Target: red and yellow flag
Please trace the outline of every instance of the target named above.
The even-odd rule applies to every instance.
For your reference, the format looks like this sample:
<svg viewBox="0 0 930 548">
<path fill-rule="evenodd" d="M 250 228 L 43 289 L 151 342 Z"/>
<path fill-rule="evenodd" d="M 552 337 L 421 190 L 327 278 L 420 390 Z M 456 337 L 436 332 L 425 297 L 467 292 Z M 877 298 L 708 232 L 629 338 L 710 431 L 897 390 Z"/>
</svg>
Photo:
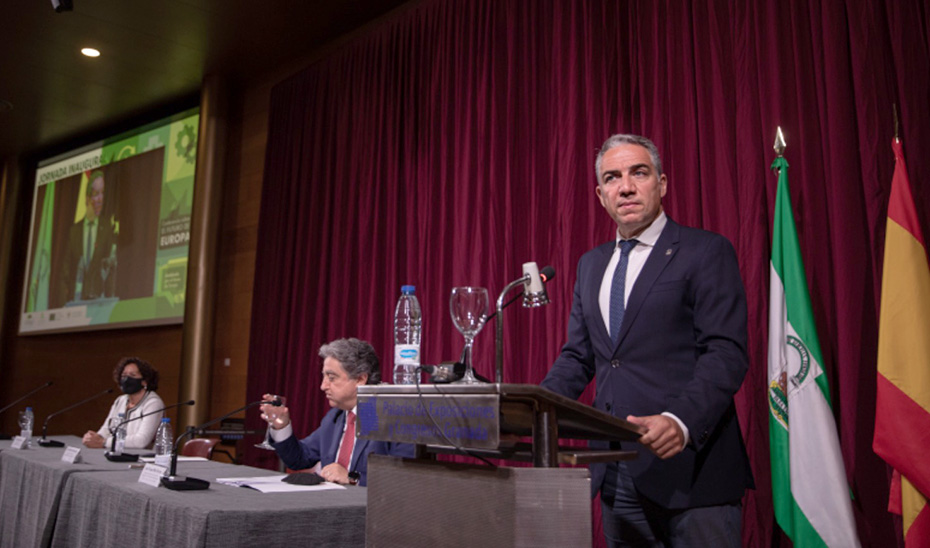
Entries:
<svg viewBox="0 0 930 548">
<path fill-rule="evenodd" d="M 906 167 L 902 144 L 896 139 L 893 145 L 896 162 L 888 211 L 879 326 L 876 424 L 873 445 L 874 451 L 895 469 L 888 510 L 902 514 L 905 542 L 907 547 L 930 546 L 930 459 L 927 454 L 930 449 L 930 266 L 927 259 L 926 242 L 919 225 Z"/>
</svg>

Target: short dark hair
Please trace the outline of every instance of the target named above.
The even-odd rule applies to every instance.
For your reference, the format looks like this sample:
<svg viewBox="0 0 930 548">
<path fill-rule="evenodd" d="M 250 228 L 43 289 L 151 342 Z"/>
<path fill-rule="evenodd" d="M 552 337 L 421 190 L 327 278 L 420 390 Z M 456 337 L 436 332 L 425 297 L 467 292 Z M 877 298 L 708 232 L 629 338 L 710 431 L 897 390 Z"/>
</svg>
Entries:
<svg viewBox="0 0 930 548">
<path fill-rule="evenodd" d="M 618 146 L 626 144 L 638 145 L 644 147 L 648 152 L 656 172 L 656 176 L 659 177 L 663 174 L 661 158 L 657 146 L 649 139 L 642 136 L 631 134 L 614 134 L 607 139 L 603 144 L 596 158 L 595 166 L 597 183 L 601 184 L 601 168 L 603 156 L 611 149 Z"/>
<path fill-rule="evenodd" d="M 147 385 L 147 390 L 156 391 L 158 387 L 159 375 L 158 371 L 148 362 L 136 357 L 124 357 L 119 361 L 114 370 L 113 375 L 115 382 L 119 385 L 124 368 L 130 364 L 135 364 Z"/>
<path fill-rule="evenodd" d="M 343 368 L 351 379 L 358 379 L 364 374 L 368 375 L 367 384 L 379 384 L 381 380 L 380 362 L 375 350 L 368 342 L 355 338 L 345 338 L 332 341 L 321 346 L 319 352 L 321 358 L 332 358 L 340 362 Z"/>
</svg>

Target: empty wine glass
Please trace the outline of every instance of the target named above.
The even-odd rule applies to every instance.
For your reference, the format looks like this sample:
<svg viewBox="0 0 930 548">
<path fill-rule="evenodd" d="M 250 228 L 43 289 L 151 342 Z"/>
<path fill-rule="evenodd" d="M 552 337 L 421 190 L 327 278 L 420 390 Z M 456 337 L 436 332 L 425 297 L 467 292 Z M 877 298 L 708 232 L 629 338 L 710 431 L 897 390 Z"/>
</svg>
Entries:
<svg viewBox="0 0 930 548">
<path fill-rule="evenodd" d="M 276 449 L 268 442 L 273 422 L 277 419 L 277 415 L 271 413 L 268 417 L 268 426 L 262 443 L 255 444 L 256 448 L 271 450 Z M 286 405 L 286 399 L 284 396 L 276 395 L 272 395 L 264 401 L 271 402 L 274 407 L 281 407 Z"/>
<path fill-rule="evenodd" d="M 487 289 L 479 287 L 457 287 L 452 290 L 450 301 L 450 310 L 453 322 L 465 339 L 465 346 L 463 350 L 462 359 L 465 366 L 465 372 L 463 378 L 456 382 L 464 384 L 472 384 L 480 382 L 475 378 L 472 366 L 472 347 L 474 338 L 481 331 L 486 321 L 489 301 Z"/>
</svg>

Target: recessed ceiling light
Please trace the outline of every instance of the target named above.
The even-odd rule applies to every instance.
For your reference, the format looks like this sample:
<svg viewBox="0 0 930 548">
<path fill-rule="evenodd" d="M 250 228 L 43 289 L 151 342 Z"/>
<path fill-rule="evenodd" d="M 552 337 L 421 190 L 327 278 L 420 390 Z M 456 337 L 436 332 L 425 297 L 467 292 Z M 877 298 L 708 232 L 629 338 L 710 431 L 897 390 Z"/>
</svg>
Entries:
<svg viewBox="0 0 930 548">
<path fill-rule="evenodd" d="M 100 56 L 101 54 L 99 50 L 92 48 L 83 48 L 82 50 L 81 48 L 81 53 L 86 56 L 94 58 Z"/>
</svg>

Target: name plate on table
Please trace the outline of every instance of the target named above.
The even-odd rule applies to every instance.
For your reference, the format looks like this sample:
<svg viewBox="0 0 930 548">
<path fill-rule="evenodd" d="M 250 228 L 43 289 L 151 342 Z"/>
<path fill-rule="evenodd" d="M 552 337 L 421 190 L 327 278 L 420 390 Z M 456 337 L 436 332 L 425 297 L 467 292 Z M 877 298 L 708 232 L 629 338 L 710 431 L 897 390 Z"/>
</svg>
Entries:
<svg viewBox="0 0 930 548">
<path fill-rule="evenodd" d="M 80 456 L 81 449 L 77 447 L 69 446 L 65 449 L 61 459 L 64 462 L 75 464 L 81 462 L 81 454 Z"/>
<path fill-rule="evenodd" d="M 166 475 L 168 468 L 151 463 L 147 463 L 143 469 L 139 477 L 138 482 L 146 484 L 155 487 L 160 487 L 162 477 Z"/>
<path fill-rule="evenodd" d="M 358 437 L 364 439 L 431 445 L 455 445 L 467 448 L 484 449 L 496 449 L 499 444 L 500 422 L 500 400 L 498 394 L 457 394 L 426 393 L 422 394 L 394 394 L 388 395 L 358 394 Z"/>
<path fill-rule="evenodd" d="M 21 450 L 29 448 L 28 447 L 25 442 L 26 442 L 26 438 L 21 436 L 14 436 L 12 444 L 11 449 Z"/>
</svg>

